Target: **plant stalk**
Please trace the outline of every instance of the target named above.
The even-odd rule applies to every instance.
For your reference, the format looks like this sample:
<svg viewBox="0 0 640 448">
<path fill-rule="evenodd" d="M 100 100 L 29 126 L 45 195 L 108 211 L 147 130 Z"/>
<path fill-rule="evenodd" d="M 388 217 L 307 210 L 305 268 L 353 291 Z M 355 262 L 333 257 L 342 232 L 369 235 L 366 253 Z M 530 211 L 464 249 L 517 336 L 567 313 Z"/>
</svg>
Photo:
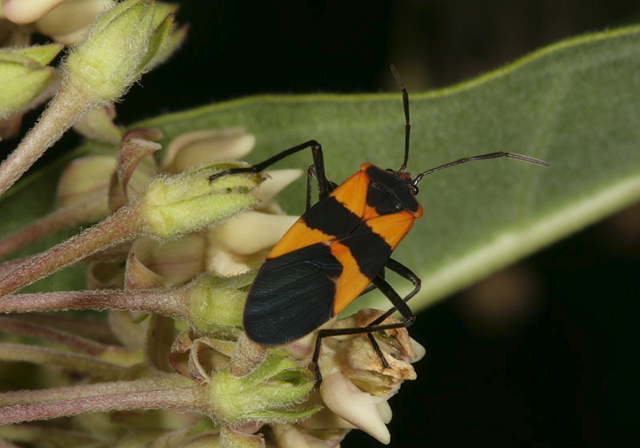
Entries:
<svg viewBox="0 0 640 448">
<path fill-rule="evenodd" d="M 0 408 L 0 425 L 11 424 L 97 412 L 123 411 L 137 409 L 171 409 L 183 412 L 198 412 L 198 408 L 194 404 L 200 402 L 206 385 L 198 385 L 186 387 L 130 392 L 90 396 L 84 396 L 65 400 Z"/>
<path fill-rule="evenodd" d="M 128 207 L 124 207 L 96 225 L 58 245 L 42 253 L 26 259 L 0 279 L 0 297 L 18 290 L 67 266 L 99 250 L 134 237 L 137 233 L 139 220 L 136 211 Z"/>
</svg>

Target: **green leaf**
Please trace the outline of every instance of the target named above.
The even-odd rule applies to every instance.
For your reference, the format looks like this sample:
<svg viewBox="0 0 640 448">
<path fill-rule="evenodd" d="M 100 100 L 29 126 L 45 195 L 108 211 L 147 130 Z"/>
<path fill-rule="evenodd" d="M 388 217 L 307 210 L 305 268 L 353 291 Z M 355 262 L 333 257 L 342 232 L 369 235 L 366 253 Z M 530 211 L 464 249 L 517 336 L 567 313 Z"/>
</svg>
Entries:
<svg viewBox="0 0 640 448">
<path fill-rule="evenodd" d="M 507 159 L 474 162 L 430 175 L 422 181 L 420 199 L 426 212 L 393 255 L 423 278 L 423 290 L 411 303 L 415 310 L 460 288 L 635 201 L 640 198 L 640 129 L 636 123 L 640 112 L 640 26 L 578 37 L 550 46 L 501 69 L 457 86 L 427 93 L 411 92 L 412 148 L 408 170 L 414 174 L 461 157 L 496 151 L 512 151 L 547 160 L 552 166 L 544 168 Z M 242 99 L 144 121 L 135 125 L 161 128 L 164 134 L 163 146 L 180 133 L 215 127 L 243 126 L 257 137 L 257 147 L 249 159 L 255 163 L 287 148 L 313 138 L 323 144 L 328 176 L 335 182 L 341 182 L 364 162 L 397 169 L 402 161 L 405 128 L 400 94 L 356 95 L 263 96 Z M 292 214 L 304 212 L 304 180 L 284 193 L 281 200 Z M 282 161 L 276 167 L 306 167 L 312 162 L 307 152 Z M 355 302 L 359 306 L 389 307 L 380 295 L 371 294 Z M 399 283 L 401 293 L 409 290 L 409 286 Z"/>
</svg>

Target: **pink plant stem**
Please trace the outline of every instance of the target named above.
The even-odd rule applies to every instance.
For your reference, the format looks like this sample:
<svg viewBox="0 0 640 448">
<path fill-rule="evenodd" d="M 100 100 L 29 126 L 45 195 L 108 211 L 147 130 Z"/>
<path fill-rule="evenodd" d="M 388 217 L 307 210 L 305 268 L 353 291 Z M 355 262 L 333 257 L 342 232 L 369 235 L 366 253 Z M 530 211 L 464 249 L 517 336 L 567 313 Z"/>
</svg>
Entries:
<svg viewBox="0 0 640 448">
<path fill-rule="evenodd" d="M 46 402 L 62 401 L 86 397 L 142 392 L 152 390 L 159 390 L 183 387 L 193 382 L 180 375 L 174 375 L 164 377 L 148 379 L 140 379 L 132 381 L 120 381 L 99 383 L 87 385 L 35 390 L 25 390 L 0 393 L 0 407 L 4 407 L 20 405 L 36 404 Z"/>
<path fill-rule="evenodd" d="M 6 262 L 0 263 L 0 278 L 3 277 L 7 273 L 12 271 L 18 268 L 28 261 L 30 257 L 24 257 L 22 258 L 17 258 Z"/>
<path fill-rule="evenodd" d="M 184 412 L 198 412 L 200 407 L 196 404 L 201 402 L 206 392 L 203 385 L 197 385 L 188 387 L 122 393 L 83 397 L 59 401 L 26 405 L 22 405 L 0 408 L 0 424 L 10 424 L 69 416 L 87 413 L 131 410 L 136 409 L 171 409 Z"/>
<path fill-rule="evenodd" d="M 83 101 L 68 101 L 64 99 L 78 98 L 76 93 L 72 92 L 64 83 L 57 95 L 50 103 L 38 122 L 29 132 L 14 151 L 0 164 L 0 195 L 10 188 L 44 153 L 51 146 L 92 106 Z"/>
<path fill-rule="evenodd" d="M 136 212 L 124 206 L 117 212 L 94 226 L 45 252 L 30 258 L 8 273 L 0 279 L 0 297 L 20 289 L 25 286 L 49 275 L 101 249 L 126 240 L 135 236 L 138 228 L 138 221 Z"/>
<path fill-rule="evenodd" d="M 190 319 L 190 311 L 187 305 L 186 288 L 174 288 L 170 289 L 126 290 L 98 290 L 70 291 L 8 295 L 0 300 L 0 313 L 21 313 L 43 311 L 76 310 L 87 309 L 100 310 L 107 309 L 114 310 L 145 311 L 185 319 Z"/>
</svg>

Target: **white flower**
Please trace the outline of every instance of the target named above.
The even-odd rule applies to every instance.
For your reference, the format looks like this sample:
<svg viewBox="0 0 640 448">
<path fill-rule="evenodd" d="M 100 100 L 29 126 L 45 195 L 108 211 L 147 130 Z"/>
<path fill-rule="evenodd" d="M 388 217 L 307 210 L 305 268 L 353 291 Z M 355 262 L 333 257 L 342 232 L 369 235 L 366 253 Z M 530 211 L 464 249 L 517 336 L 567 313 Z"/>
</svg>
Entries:
<svg viewBox="0 0 640 448">
<path fill-rule="evenodd" d="M 345 375 L 339 370 L 323 377 L 323 381 L 320 386 L 320 393 L 326 406 L 334 413 L 354 426 L 368 433 L 382 443 L 386 444 L 390 443 L 390 434 L 386 426 L 391 419 L 391 410 L 387 402 L 388 397 L 378 397 L 362 391 Z"/>
<path fill-rule="evenodd" d="M 5 18 L 13 23 L 21 25 L 34 24 L 36 29 L 41 33 L 50 37 L 54 40 L 68 45 L 75 44 L 81 41 L 90 25 L 98 14 L 114 4 L 114 0 L 7 0 L 2 3 L 0 18 Z"/>
<path fill-rule="evenodd" d="M 423 348 L 409 337 L 406 327 L 376 333 L 374 336 L 388 364 L 388 368 L 384 368 L 380 359 L 372 347 L 366 334 L 329 337 L 324 339 L 319 360 L 319 365 L 323 378 L 320 388 L 320 397 L 329 410 L 354 427 L 361 429 L 385 444 L 390 443 L 390 435 L 386 425 L 391 419 L 392 412 L 387 402 L 399 389 L 404 380 L 413 380 L 417 378 L 412 363 L 418 361 L 425 353 Z M 364 327 L 384 313 L 378 310 L 362 309 L 356 315 L 337 321 L 331 328 Z M 388 318 L 384 323 L 399 322 L 393 318 Z"/>
</svg>

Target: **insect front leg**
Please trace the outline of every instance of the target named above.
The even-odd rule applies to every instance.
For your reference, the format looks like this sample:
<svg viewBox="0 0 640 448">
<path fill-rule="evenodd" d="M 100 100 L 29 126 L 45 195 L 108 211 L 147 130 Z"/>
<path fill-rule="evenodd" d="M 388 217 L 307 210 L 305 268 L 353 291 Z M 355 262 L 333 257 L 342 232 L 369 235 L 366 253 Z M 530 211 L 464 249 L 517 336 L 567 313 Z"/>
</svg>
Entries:
<svg viewBox="0 0 640 448">
<path fill-rule="evenodd" d="M 311 206 L 312 198 L 312 190 L 313 180 L 314 176 L 317 180 L 318 188 L 318 196 L 319 200 L 326 198 L 337 186 L 337 184 L 329 180 L 325 176 L 325 182 L 320 182 L 320 178 L 317 174 L 317 170 L 315 165 L 310 165 L 307 170 L 306 198 L 305 211 L 309 210 Z M 328 188 L 328 190 L 324 190 L 323 188 Z"/>
<path fill-rule="evenodd" d="M 313 165 L 317 179 L 319 194 L 321 198 L 326 197 L 336 186 L 327 179 L 325 173 L 324 160 L 322 151 L 322 147 L 316 140 L 310 140 L 306 142 L 287 149 L 264 161 L 249 167 L 228 169 L 210 176 L 209 179 L 210 182 L 221 177 L 232 174 L 251 173 L 258 173 L 263 171 L 267 168 L 285 158 L 291 155 L 308 148 L 312 149 Z"/>
</svg>

